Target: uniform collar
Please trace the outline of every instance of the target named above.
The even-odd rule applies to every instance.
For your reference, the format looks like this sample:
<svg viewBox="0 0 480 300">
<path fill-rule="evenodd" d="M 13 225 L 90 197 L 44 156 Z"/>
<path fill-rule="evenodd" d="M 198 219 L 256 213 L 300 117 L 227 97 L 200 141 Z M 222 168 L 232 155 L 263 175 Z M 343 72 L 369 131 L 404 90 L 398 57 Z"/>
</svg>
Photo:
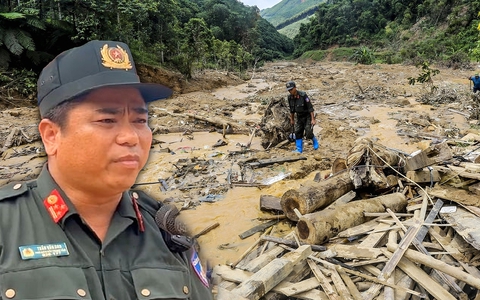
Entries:
<svg viewBox="0 0 480 300">
<path fill-rule="evenodd" d="M 48 169 L 47 162 L 44 166 L 37 179 L 37 190 L 40 196 L 42 201 L 43 201 L 49 197 L 55 189 L 58 192 L 67 206 L 68 210 L 58 222 L 61 227 L 64 228 L 66 220 L 71 216 L 75 215 L 79 215 L 75 207 L 71 201 L 60 187 L 55 181 L 51 175 Z M 134 208 L 132 204 L 132 200 L 131 196 L 128 192 L 124 192 L 118 206 L 117 207 L 116 212 L 122 217 L 130 218 L 134 220 L 134 221 L 138 221 L 135 212 Z"/>
</svg>

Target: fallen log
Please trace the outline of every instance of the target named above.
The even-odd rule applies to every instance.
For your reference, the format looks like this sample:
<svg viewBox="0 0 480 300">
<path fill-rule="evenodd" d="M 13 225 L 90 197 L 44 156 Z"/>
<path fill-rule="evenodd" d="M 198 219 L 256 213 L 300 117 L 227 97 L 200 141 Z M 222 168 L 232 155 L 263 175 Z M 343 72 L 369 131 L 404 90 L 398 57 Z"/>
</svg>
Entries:
<svg viewBox="0 0 480 300">
<path fill-rule="evenodd" d="M 308 244 L 321 244 L 325 242 L 330 238 L 336 235 L 337 233 L 346 229 L 367 222 L 368 218 L 364 216 L 364 212 L 384 212 L 386 208 L 390 208 L 393 212 L 401 211 L 406 208 L 407 202 L 405 196 L 401 193 L 395 193 L 387 195 L 381 196 L 372 199 L 355 201 L 339 206 L 333 210 L 326 210 L 304 215 L 298 222 L 296 228 L 296 232 L 301 240 Z"/>
<path fill-rule="evenodd" d="M 282 209 L 285 214 L 290 220 L 297 221 L 299 219 L 294 210 L 297 209 L 302 215 L 313 212 L 318 209 L 324 208 L 332 203 L 337 199 L 355 188 L 348 172 L 342 172 L 337 175 L 328 178 L 328 179 L 318 182 L 314 182 L 297 190 L 293 189 L 287 191 L 282 195 L 281 202 Z"/>
</svg>

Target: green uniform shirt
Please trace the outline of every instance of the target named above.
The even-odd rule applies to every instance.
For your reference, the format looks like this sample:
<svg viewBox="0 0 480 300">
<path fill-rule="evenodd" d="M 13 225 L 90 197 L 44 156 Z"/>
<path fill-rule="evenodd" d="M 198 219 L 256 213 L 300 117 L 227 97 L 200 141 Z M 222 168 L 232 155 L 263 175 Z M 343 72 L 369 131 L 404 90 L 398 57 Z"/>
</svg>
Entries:
<svg viewBox="0 0 480 300">
<path fill-rule="evenodd" d="M 296 113 L 298 117 L 303 117 L 309 116 L 310 112 L 314 112 L 314 108 L 313 107 L 310 99 L 306 93 L 302 91 L 297 91 L 297 95 L 288 95 L 288 101 L 291 114 L 292 113 Z"/>
<path fill-rule="evenodd" d="M 103 244 L 80 217 L 72 203 L 61 190 L 44 167 L 37 180 L 27 183 L 10 184 L 0 189 L 0 299 L 95 299 L 119 300 L 144 299 L 190 299 L 207 300 L 213 298 L 211 291 L 194 269 L 195 264 L 198 260 L 194 251 L 188 251 L 181 254 L 170 252 L 154 219 L 154 213 L 159 206 L 158 202 L 139 192 L 138 206 L 142 217 L 137 217 L 132 200 L 131 191 L 125 192 L 113 217 Z M 56 223 L 44 202 L 56 188 L 69 210 Z M 142 219 L 144 231 L 140 230 Z"/>
</svg>

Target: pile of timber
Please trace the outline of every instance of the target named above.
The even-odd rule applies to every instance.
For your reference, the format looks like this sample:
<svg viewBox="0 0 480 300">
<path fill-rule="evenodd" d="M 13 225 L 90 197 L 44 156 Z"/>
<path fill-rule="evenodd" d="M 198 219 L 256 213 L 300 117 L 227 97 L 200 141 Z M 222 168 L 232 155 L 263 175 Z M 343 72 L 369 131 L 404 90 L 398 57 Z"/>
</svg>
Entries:
<svg viewBox="0 0 480 300">
<path fill-rule="evenodd" d="M 476 229 L 480 227 L 480 164 L 457 160 L 447 143 L 433 145 L 414 156 L 392 156 L 390 150 L 362 139 L 351 151 L 343 169 L 324 180 L 313 182 L 298 189 L 286 191 L 280 199 L 266 194 L 260 198 L 260 207 L 284 213 L 277 220 L 265 223 L 265 232 L 258 236 L 254 244 L 233 264 L 219 265 L 214 268 L 212 278 L 216 299 L 355 299 L 480 299 L 480 232 Z M 280 220 L 295 223 L 295 229 L 284 237 L 272 236 L 268 233 Z"/>
</svg>

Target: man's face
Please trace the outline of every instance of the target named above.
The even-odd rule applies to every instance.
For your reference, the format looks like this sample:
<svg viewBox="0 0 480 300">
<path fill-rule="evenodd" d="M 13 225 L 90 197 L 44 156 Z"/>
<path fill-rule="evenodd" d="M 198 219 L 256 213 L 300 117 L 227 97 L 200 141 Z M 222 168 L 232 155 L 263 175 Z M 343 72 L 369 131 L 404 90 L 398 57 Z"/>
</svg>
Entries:
<svg viewBox="0 0 480 300">
<path fill-rule="evenodd" d="M 296 93 L 296 87 L 293 87 L 293 88 L 289 90 L 289 92 L 291 95 L 295 95 Z"/>
<path fill-rule="evenodd" d="M 148 117 L 146 106 L 140 93 L 134 88 L 102 88 L 92 92 L 82 101 L 69 112 L 65 128 L 58 130 L 52 142 L 45 146 L 49 159 L 49 168 L 55 180 L 61 185 L 66 184 L 73 188 L 98 194 L 108 194 L 121 192 L 131 187 L 134 183 L 138 174 L 147 161 L 152 139 L 152 133 L 147 123 Z"/>
</svg>

